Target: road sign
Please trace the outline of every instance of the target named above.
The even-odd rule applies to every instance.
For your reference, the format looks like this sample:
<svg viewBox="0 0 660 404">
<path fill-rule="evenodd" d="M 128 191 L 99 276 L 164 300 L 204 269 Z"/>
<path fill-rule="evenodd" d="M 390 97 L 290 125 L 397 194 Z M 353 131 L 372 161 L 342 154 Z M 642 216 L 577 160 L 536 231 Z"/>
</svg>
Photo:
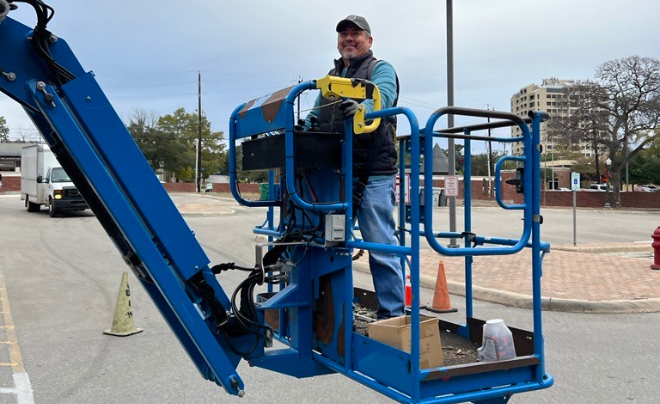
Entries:
<svg viewBox="0 0 660 404">
<path fill-rule="evenodd" d="M 572 172 L 574 173 L 571 173 L 571 190 L 574 191 L 579 191 L 580 189 L 580 174 L 576 172 Z"/>
<path fill-rule="evenodd" d="M 458 195 L 458 177 L 456 176 L 446 176 L 445 179 L 445 185 L 446 195 L 450 197 L 457 197 Z"/>
<path fill-rule="evenodd" d="M 575 247 L 577 243 L 576 230 L 576 225 L 577 221 L 576 216 L 576 210 L 577 204 L 576 195 L 578 194 L 575 192 L 580 190 L 580 174 L 576 172 L 571 172 L 571 188 L 573 195 L 573 244 Z"/>
</svg>

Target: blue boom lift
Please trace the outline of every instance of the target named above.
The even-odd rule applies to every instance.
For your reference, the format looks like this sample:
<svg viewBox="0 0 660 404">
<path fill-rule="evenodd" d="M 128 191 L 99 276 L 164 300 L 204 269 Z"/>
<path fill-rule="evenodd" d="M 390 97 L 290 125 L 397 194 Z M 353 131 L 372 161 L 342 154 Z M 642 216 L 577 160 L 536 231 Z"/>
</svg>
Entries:
<svg viewBox="0 0 660 404">
<path fill-rule="evenodd" d="M 246 206 L 268 206 L 267 221 L 253 230 L 269 239 L 256 245 L 255 267 L 243 268 L 230 262 L 212 265 L 90 72 L 86 73 L 66 43 L 46 29 L 54 10 L 40 0 L 0 0 L 0 90 L 22 105 L 82 194 L 127 264 L 153 300 L 203 377 L 223 387 L 230 395 L 244 396 L 244 384 L 235 369 L 242 358 L 253 365 L 301 378 L 339 372 L 402 403 L 505 403 L 515 393 L 551 387 L 554 379 L 545 373 L 541 313 L 541 261 L 550 246 L 540 241 L 539 182 L 539 133 L 544 114 L 532 111 L 527 121 L 509 113 L 442 107 L 431 116 L 424 129 L 420 129 L 414 114 L 405 107 L 380 110 L 378 89 L 372 83 L 332 77 L 305 82 L 238 106 L 230 118 L 230 183 L 236 200 Z M 419 189 L 421 173 L 431 173 L 433 139 L 451 137 L 465 141 L 465 183 L 470 183 L 470 150 L 472 141 L 523 142 L 525 155 L 504 157 L 496 165 L 496 197 L 502 208 L 522 210 L 523 228 L 520 239 L 485 237 L 471 233 L 470 186 L 465 189 L 465 228 L 463 232 L 433 232 L 431 193 L 424 191 L 424 205 L 413 191 L 407 222 L 403 202 L 403 183 L 399 208 L 399 247 L 364 242 L 355 236 L 352 215 L 352 138 L 376 129 L 379 119 L 399 114 L 410 122 L 411 134 L 399 138 L 400 175 L 406 171 L 405 160 L 410 160 L 411 189 Z M 465 257 L 466 283 L 466 323 L 457 325 L 442 320 L 439 327 L 465 339 L 480 341 L 483 321 L 473 318 L 471 268 L 473 256 L 517 253 L 524 248 L 532 249 L 533 285 L 533 332 L 513 329 L 517 358 L 495 362 L 479 362 L 422 369 L 420 362 L 420 271 L 420 241 L 422 237 L 440 254 Z M 354 249 L 391 251 L 399 256 L 410 272 L 413 294 L 411 349 L 408 353 L 369 338 L 354 329 L 354 303 L 373 307 L 374 293 L 352 287 L 352 253 Z M 294 99 L 303 92 L 319 88 L 326 97 L 374 99 L 375 111 L 365 115 L 364 109 L 346 123 L 345 135 L 299 130 L 295 127 Z M 243 170 L 269 170 L 269 199 L 256 201 L 243 199 L 237 179 L 237 146 L 240 141 L 243 153 Z M 519 164 L 516 186 L 524 196 L 523 203 L 512 205 L 502 202 L 500 186 L 502 162 L 513 160 Z M 436 131 L 435 122 L 446 114 L 493 118 L 494 122 Z M 234 269 L 245 270 L 249 274 L 229 298 L 219 282 L 222 272 Z M 21 2 L 34 8 L 38 24 L 32 29 L 7 16 Z M 519 138 L 491 138 L 472 134 L 483 129 L 516 125 L 523 132 Z M 443 237 L 464 240 L 464 248 L 445 248 L 437 240 Z M 257 285 L 268 284 L 269 292 L 254 296 Z M 423 190 L 432 190 L 432 175 L 425 175 Z M 284 348 L 272 348 L 272 340 L 278 340 Z"/>
</svg>

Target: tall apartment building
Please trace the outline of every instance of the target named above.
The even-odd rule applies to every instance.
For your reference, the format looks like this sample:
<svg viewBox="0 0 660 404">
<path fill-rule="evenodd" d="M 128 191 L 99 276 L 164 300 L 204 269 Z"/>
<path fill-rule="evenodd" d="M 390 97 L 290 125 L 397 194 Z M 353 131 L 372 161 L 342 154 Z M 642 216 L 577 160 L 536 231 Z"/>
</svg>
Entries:
<svg viewBox="0 0 660 404">
<path fill-rule="evenodd" d="M 551 117 L 567 117 L 571 112 L 568 100 L 568 88 L 575 83 L 571 80 L 564 80 L 556 78 L 543 79 L 542 85 L 531 84 L 521 89 L 511 97 L 511 112 L 526 119 L 528 111 L 533 110 L 539 110 L 549 113 Z M 546 129 L 546 122 L 541 125 L 541 142 L 543 145 L 543 150 L 548 153 L 553 152 L 557 142 L 552 138 L 548 139 L 548 133 Z M 587 143 L 581 143 L 578 145 L 581 153 L 586 157 L 590 157 L 594 154 L 591 145 Z M 522 154 L 522 145 L 519 143 L 513 145 L 513 154 Z M 517 127 L 512 127 L 511 137 L 516 137 L 521 135 L 521 130 Z"/>
</svg>

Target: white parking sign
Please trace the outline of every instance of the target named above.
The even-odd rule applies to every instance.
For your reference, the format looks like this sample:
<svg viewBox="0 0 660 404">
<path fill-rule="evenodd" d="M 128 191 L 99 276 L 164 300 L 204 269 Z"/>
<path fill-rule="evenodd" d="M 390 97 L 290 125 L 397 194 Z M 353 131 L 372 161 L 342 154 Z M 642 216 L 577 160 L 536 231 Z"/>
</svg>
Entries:
<svg viewBox="0 0 660 404">
<path fill-rule="evenodd" d="M 445 179 L 445 183 L 446 195 L 450 197 L 457 197 L 458 195 L 458 177 L 456 176 L 446 176 Z"/>
<path fill-rule="evenodd" d="M 404 191 L 404 204 L 411 204 L 410 197 L 410 174 L 405 174 L 403 187 Z M 395 186 L 396 200 L 398 204 L 400 196 L 400 178 L 398 174 L 395 179 Z"/>
</svg>

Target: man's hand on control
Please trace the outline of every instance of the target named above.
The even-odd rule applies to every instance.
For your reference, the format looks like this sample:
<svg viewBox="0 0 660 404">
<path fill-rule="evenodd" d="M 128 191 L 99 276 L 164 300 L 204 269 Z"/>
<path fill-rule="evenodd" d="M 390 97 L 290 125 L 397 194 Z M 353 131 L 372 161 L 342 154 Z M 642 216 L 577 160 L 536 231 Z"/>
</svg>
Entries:
<svg viewBox="0 0 660 404">
<path fill-rule="evenodd" d="M 305 130 L 305 120 L 301 119 L 299 119 L 297 123 L 294 127 L 294 131 L 299 132 L 301 132 Z"/>
<path fill-rule="evenodd" d="M 357 111 L 359 104 L 354 100 L 350 100 L 350 99 L 342 102 L 342 103 L 339 107 L 342 112 L 343 116 L 347 118 L 351 116 L 354 116 Z"/>
<path fill-rule="evenodd" d="M 299 119 L 296 125 L 294 125 L 294 131 L 297 132 L 303 132 L 307 131 L 312 132 L 317 132 L 321 129 L 319 129 L 318 119 L 317 117 L 312 115 L 313 116 L 309 117 L 310 123 L 311 126 L 309 128 L 305 127 L 306 123 L 304 119 Z"/>
</svg>

